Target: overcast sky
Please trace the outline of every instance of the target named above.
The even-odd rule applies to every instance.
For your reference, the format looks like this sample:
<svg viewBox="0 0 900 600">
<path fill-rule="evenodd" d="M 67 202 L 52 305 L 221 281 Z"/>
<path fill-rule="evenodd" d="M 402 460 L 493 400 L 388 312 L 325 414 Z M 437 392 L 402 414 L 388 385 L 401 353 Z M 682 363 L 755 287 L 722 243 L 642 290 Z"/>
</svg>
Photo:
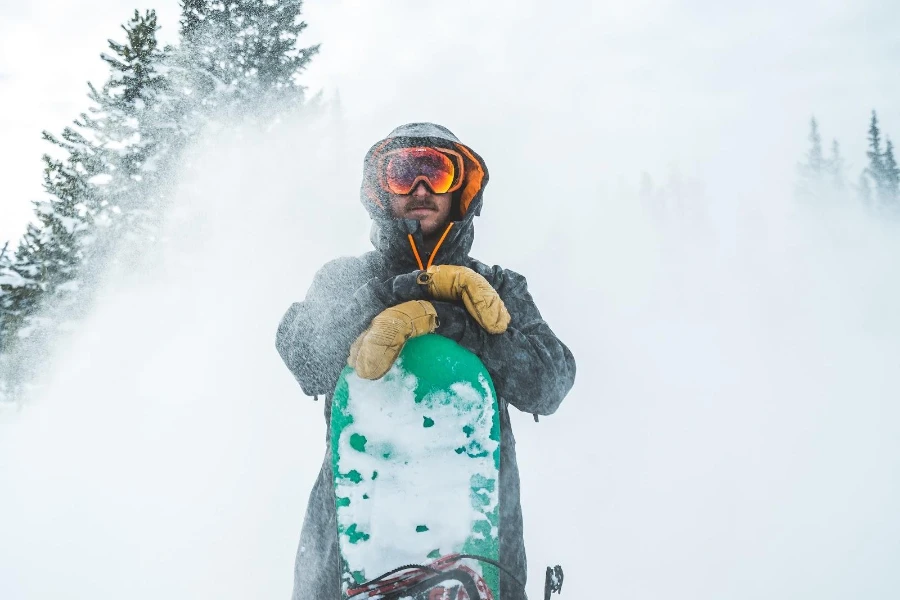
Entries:
<svg viewBox="0 0 900 600">
<path fill-rule="evenodd" d="M 886 131 L 900 136 L 900 38 L 896 34 L 900 8 L 888 1 L 610 2 L 319 0 L 307 2 L 308 43 L 324 43 L 307 76 L 310 87 L 341 96 L 343 122 L 286 121 L 283 128 L 233 143 L 217 139 L 196 162 L 210 167 L 191 176 L 167 224 L 171 250 L 148 271 L 111 277 L 86 322 L 58 347 L 41 396 L 19 413 L 0 417 L 0 596 L 14 598 L 286 598 L 307 494 L 323 457 L 322 405 L 305 398 L 274 350 L 275 327 L 290 303 L 302 298 L 316 269 L 332 257 L 367 251 L 367 218 L 357 199 L 362 158 L 367 147 L 403 121 L 434 120 L 447 126 L 485 157 L 492 175 L 472 254 L 523 273 L 543 316 L 577 358 L 577 385 L 556 414 L 535 424 L 528 415 L 512 414 L 520 462 L 532 597 L 538 597 L 542 567 L 559 561 L 567 567 L 566 598 L 707 599 L 892 599 L 900 587 L 900 479 L 900 368 L 900 236 L 848 207 L 799 218 L 790 199 L 795 166 L 805 152 L 809 117 L 817 115 L 825 138 L 839 137 L 854 179 L 863 166 L 869 112 L 878 108 Z M 98 55 L 133 6 L 119 0 L 4 4 L 0 16 L 0 125 L 2 129 L 0 238 L 19 236 L 40 189 L 40 129 L 58 131 L 85 107 L 85 80 L 105 77 Z M 688 181 L 682 216 L 647 212 L 635 193 L 644 171 L 659 185 L 680 176 Z M 177 28 L 176 1 L 157 4 L 167 41 Z"/>
</svg>

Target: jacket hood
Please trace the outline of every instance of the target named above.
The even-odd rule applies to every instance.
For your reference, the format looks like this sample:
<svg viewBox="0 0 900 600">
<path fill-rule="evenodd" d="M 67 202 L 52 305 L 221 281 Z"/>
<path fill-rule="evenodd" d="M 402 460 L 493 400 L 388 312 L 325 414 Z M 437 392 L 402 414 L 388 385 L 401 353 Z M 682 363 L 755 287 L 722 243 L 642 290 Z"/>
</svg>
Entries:
<svg viewBox="0 0 900 600">
<path fill-rule="evenodd" d="M 474 217 L 480 214 L 483 201 L 483 191 L 488 182 L 489 176 L 485 161 L 473 150 L 464 144 L 447 128 L 433 123 L 410 123 L 396 128 L 385 138 L 373 145 L 366 155 L 361 190 L 361 201 L 372 219 L 370 238 L 375 248 L 390 264 L 415 269 L 419 266 L 408 239 L 411 233 L 418 247 L 423 247 L 423 242 L 419 222 L 415 220 L 394 218 L 390 212 L 387 193 L 383 191 L 377 183 L 375 167 L 380 154 L 399 147 L 420 146 L 442 147 L 458 151 L 463 156 L 463 184 L 454 194 L 454 200 L 458 202 L 460 216 L 437 249 L 433 264 L 461 264 L 468 255 L 474 240 Z"/>
</svg>

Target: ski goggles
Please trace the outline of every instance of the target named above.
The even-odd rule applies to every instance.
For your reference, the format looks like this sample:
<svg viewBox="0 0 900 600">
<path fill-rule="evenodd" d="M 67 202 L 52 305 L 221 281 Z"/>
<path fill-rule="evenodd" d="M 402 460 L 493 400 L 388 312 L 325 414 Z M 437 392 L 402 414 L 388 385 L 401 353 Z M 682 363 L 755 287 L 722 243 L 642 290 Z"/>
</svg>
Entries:
<svg viewBox="0 0 900 600">
<path fill-rule="evenodd" d="M 463 160 L 460 154 L 450 149 L 427 147 L 405 147 L 385 152 L 380 159 L 379 182 L 383 190 L 394 194 L 403 195 L 410 194 L 420 182 L 424 182 L 436 194 L 452 192 L 460 188 L 463 180 Z"/>
</svg>

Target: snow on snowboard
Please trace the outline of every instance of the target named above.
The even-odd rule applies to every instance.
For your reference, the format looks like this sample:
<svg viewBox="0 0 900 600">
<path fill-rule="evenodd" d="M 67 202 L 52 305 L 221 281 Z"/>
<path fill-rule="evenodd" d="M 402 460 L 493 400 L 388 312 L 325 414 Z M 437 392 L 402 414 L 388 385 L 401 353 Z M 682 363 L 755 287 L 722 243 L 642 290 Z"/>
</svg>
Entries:
<svg viewBox="0 0 900 600">
<path fill-rule="evenodd" d="M 472 600 L 500 599 L 498 561 L 500 427 L 497 399 L 491 378 L 478 357 L 451 340 L 435 334 L 410 339 L 389 372 L 379 380 L 363 380 L 348 366 L 341 374 L 334 395 L 331 423 L 332 454 L 342 577 L 342 597 L 356 600 L 400 598 L 468 598 Z M 432 595 L 443 588 L 445 594 Z"/>
</svg>

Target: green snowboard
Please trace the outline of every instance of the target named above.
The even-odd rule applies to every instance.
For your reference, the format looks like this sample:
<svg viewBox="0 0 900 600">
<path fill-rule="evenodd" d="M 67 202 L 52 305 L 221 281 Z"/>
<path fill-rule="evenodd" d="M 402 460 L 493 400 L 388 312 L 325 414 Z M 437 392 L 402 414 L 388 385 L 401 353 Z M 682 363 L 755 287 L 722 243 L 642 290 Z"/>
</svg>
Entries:
<svg viewBox="0 0 900 600">
<path fill-rule="evenodd" d="M 500 427 L 497 399 L 491 378 L 479 358 L 449 339 L 436 335 L 427 335 L 409 340 L 391 370 L 383 378 L 373 381 L 359 378 L 349 366 L 342 372 L 335 391 L 331 419 L 331 443 L 344 598 L 349 589 L 403 565 L 426 564 L 439 557 L 455 553 L 472 554 L 498 561 Z M 465 564 L 481 575 L 498 600 L 499 596 L 499 575 L 495 567 L 475 560 Z"/>
</svg>

